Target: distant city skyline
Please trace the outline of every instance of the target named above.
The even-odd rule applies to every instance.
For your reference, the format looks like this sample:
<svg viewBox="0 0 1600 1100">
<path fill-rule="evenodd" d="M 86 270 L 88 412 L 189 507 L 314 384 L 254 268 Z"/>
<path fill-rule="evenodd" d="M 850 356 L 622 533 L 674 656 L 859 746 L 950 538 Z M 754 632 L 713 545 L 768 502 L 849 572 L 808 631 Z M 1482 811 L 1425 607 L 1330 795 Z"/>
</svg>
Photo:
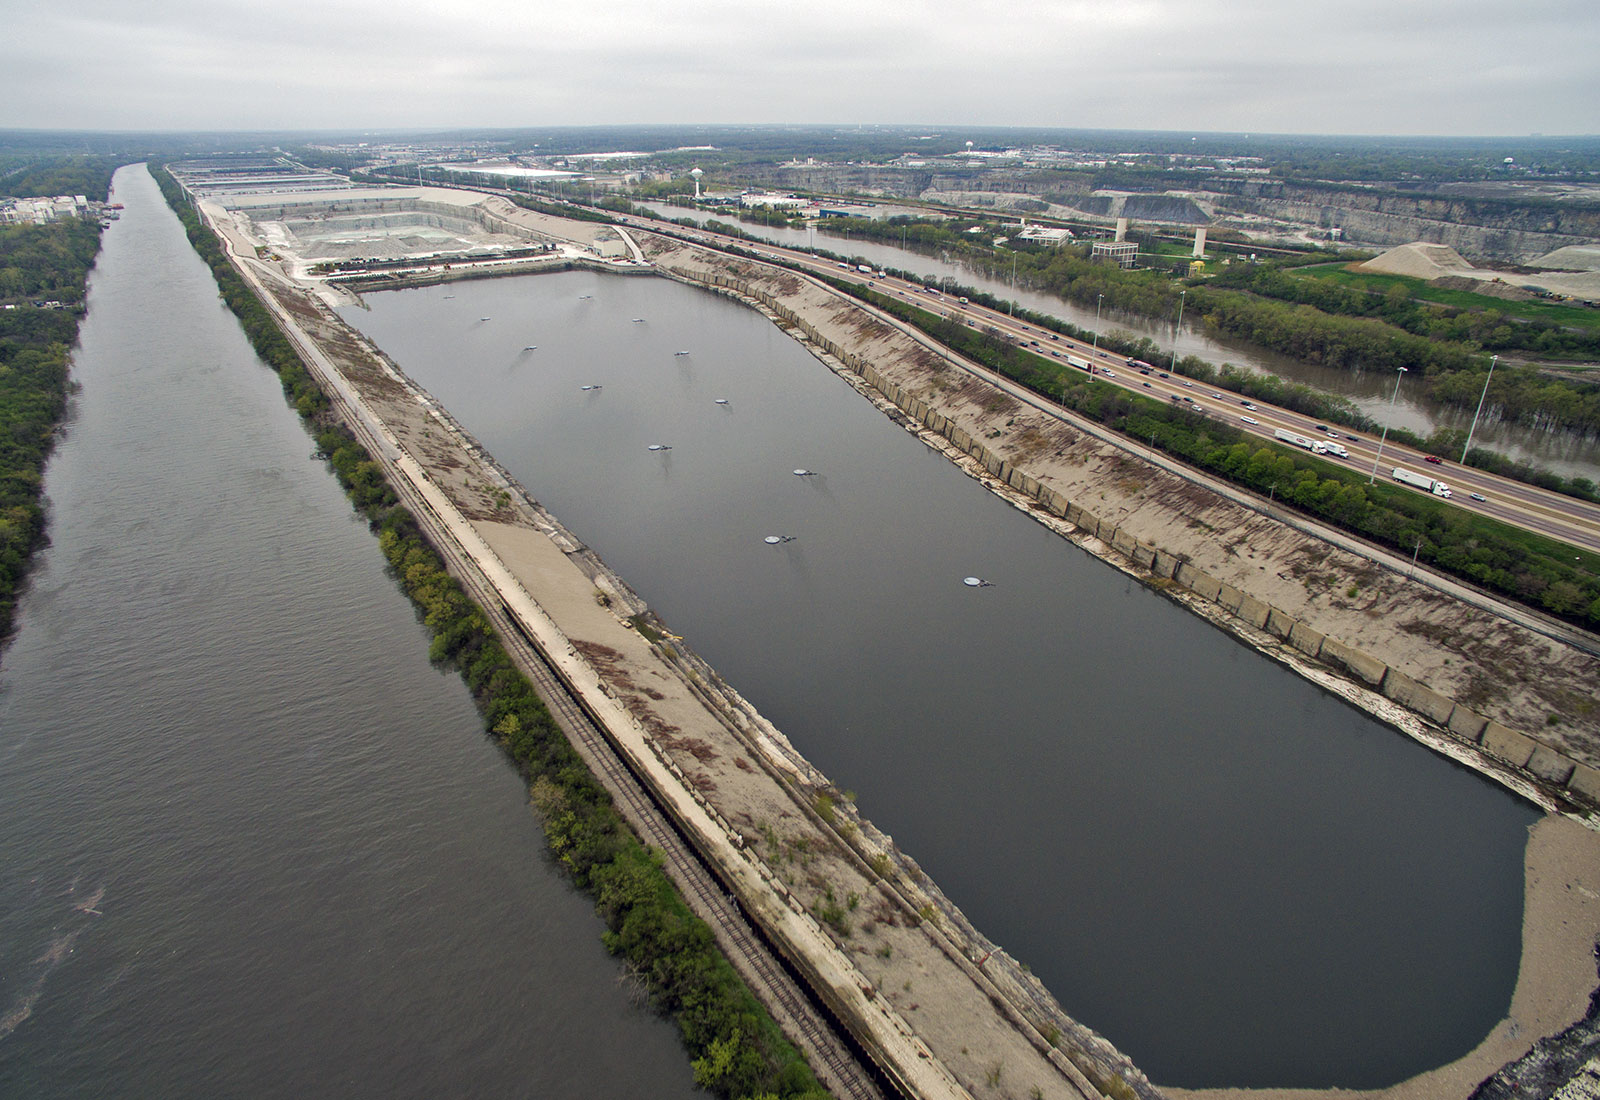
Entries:
<svg viewBox="0 0 1600 1100">
<path fill-rule="evenodd" d="M 1020 4 L 883 1 L 869 5 L 823 0 L 782 12 L 761 4 L 699 0 L 664 6 L 624 0 L 593 7 L 484 0 L 463 9 L 424 0 L 282 0 L 269 6 L 234 0 L 151 0 L 139 5 L 89 0 L 62 8 L 0 0 L 7 33 L 0 56 L 9 77 L 0 128 L 103 130 L 252 130 L 513 127 L 610 124 L 908 124 L 1371 135 L 1507 136 L 1596 134 L 1600 99 L 1600 7 L 1587 0 L 1527 0 L 1517 5 L 1471 0 L 1332 0 L 1313 9 L 1267 0 Z"/>
</svg>

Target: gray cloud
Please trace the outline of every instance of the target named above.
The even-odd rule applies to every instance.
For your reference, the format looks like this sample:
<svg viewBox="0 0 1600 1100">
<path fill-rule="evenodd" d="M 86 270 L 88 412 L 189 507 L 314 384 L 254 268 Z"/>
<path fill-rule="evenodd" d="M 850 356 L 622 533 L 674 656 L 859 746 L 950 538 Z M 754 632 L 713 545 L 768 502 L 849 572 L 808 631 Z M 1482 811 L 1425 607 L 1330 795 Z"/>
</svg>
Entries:
<svg viewBox="0 0 1600 1100">
<path fill-rule="evenodd" d="M 605 5 L 489 0 L 464 7 L 427 0 L 282 0 L 269 6 L 243 0 L 146 0 L 138 5 L 91 0 L 54 12 L 28 0 L 0 0 L 8 35 L 0 50 L 12 92 L 0 105 L 0 125 L 57 128 L 295 128 L 505 126 L 622 122 L 919 122 L 1295 132 L 1480 134 L 1595 132 L 1600 91 L 1600 7 L 1577 0 L 1413 0 L 1334 0 L 1314 6 L 1274 0 L 1055 0 L 1033 3 L 824 0 L 788 8 L 733 0 L 685 0 L 677 5 L 615 0 Z"/>
</svg>

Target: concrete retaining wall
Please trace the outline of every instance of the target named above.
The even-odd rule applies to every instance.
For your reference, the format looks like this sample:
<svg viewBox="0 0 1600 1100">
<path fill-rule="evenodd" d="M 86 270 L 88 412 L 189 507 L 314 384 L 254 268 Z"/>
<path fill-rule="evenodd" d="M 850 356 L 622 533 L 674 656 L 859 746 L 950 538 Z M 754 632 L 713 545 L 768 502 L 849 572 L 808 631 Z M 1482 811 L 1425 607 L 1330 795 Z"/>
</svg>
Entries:
<svg viewBox="0 0 1600 1100">
<path fill-rule="evenodd" d="M 1544 787 L 1587 807 L 1600 808 L 1600 770 L 1583 764 L 1525 734 L 1502 725 L 1433 690 L 1362 651 L 1328 637 L 1303 622 L 1157 548 L 1140 543 L 1134 535 L 1106 522 L 1007 462 L 955 424 L 954 419 L 886 379 L 862 356 L 844 350 L 768 293 L 718 272 L 700 280 L 755 300 L 803 334 L 920 425 L 937 434 L 982 466 L 990 475 L 1037 501 L 1044 509 L 1105 544 L 1155 577 L 1169 578 L 1198 597 L 1216 604 L 1255 628 L 1267 630 L 1302 653 L 1382 693 L 1388 699 L 1433 722 L 1461 742 L 1472 744 L 1493 761 L 1525 771 Z"/>
</svg>

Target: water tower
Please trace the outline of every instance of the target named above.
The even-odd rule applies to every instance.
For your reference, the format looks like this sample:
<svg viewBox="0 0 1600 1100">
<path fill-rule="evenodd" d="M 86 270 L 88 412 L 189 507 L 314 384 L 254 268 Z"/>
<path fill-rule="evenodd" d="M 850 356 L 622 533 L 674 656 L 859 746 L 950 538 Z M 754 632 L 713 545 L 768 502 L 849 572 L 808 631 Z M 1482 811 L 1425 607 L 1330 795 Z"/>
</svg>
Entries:
<svg viewBox="0 0 1600 1100">
<path fill-rule="evenodd" d="M 697 201 L 701 199 L 700 184 L 700 180 L 703 175 L 703 171 L 696 166 L 689 174 L 693 177 L 695 184 L 695 198 Z"/>
</svg>

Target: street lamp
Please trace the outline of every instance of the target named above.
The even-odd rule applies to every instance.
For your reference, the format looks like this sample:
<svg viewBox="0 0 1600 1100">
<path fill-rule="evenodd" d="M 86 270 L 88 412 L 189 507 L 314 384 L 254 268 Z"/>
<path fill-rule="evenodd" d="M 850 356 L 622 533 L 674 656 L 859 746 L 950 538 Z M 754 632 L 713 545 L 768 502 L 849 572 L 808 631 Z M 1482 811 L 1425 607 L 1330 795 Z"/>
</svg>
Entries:
<svg viewBox="0 0 1600 1100">
<path fill-rule="evenodd" d="M 1465 465 L 1473 434 L 1484 404 L 1498 355 L 1493 355 L 1481 396 L 1464 446 L 1461 458 L 1461 464 Z"/>
<path fill-rule="evenodd" d="M 1369 485 L 1374 483 L 1384 444 L 1386 437 L 1388 424 L 1386 420 L 1380 439 L 1380 444 L 1375 456 L 1372 473 L 1369 477 Z M 1395 387 L 1392 395 L 1389 419 L 1392 419 L 1392 414 L 1400 383 L 1407 368 L 1399 367 Z"/>
<path fill-rule="evenodd" d="M 1175 325 L 1171 364 L 1168 370 L 1175 370 L 1175 366 L 1177 350 L 1176 343 L 1181 325 L 1182 316 L 1186 294 L 1186 290 L 1180 292 L 1180 307 L 1178 312 L 1176 325 Z"/>
<path fill-rule="evenodd" d="M 1097 295 L 1097 306 L 1095 328 L 1093 335 L 1093 353 L 1097 353 L 1098 343 L 1098 328 L 1100 323 L 1101 307 L 1103 300 L 1103 293 Z"/>
<path fill-rule="evenodd" d="M 1011 288 L 1012 298 L 1009 308 L 1009 315 L 1014 318 L 1016 278 L 1017 253 L 1013 252 L 1013 261 L 1011 277 Z"/>
</svg>

